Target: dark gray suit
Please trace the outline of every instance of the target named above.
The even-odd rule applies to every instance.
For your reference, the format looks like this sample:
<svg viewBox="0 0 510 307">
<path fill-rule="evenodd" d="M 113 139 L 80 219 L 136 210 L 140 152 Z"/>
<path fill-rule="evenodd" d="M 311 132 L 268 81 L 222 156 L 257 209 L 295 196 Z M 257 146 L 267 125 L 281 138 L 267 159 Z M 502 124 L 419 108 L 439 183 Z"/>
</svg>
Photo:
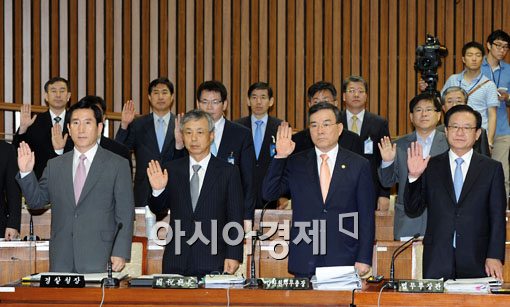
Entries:
<svg viewBox="0 0 510 307">
<path fill-rule="evenodd" d="M 128 260 L 130 256 L 133 227 L 134 204 L 129 166 L 127 160 L 98 146 L 97 150 L 91 165 L 78 203 L 76 204 L 74 193 L 72 171 L 74 150 L 54 159 L 50 159 L 38 183 L 33 171 L 22 179 L 18 173 L 16 178 L 26 198 L 27 204 L 33 209 L 40 208 L 50 203 L 52 204 L 51 237 L 49 254 L 50 260 L 50 271 L 88 273 L 106 271 L 106 266 L 110 254 L 117 223 L 123 223 L 123 227 L 120 231 L 111 254 Z"/>
<path fill-rule="evenodd" d="M 407 156 L 407 150 L 412 142 L 417 141 L 416 131 L 402 137 L 396 141 L 397 147 L 397 152 L 394 162 L 389 166 L 385 168 L 379 167 L 378 171 L 381 184 L 387 187 L 392 187 L 394 184 L 399 183 L 397 199 L 395 203 L 394 220 L 394 239 L 398 241 L 402 237 L 412 236 L 417 233 L 424 235 L 426 229 L 427 217 L 426 209 L 422 215 L 412 218 L 408 217 L 404 210 L 404 196 L 405 184 L 408 179 Z M 444 133 L 436 131 L 429 154 L 433 157 L 447 151 L 449 147 Z"/>
</svg>

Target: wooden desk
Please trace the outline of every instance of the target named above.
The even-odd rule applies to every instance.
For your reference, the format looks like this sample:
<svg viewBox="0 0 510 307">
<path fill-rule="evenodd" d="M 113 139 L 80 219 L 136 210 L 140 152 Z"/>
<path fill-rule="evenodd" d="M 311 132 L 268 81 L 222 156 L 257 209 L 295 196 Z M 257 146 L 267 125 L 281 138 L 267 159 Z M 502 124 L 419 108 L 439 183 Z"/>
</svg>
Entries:
<svg viewBox="0 0 510 307">
<path fill-rule="evenodd" d="M 291 291 L 281 290 L 237 289 L 195 289 L 183 290 L 177 289 L 167 290 L 144 288 L 117 288 L 105 290 L 105 305 L 110 306 L 124 306 L 128 305 L 145 306 L 227 306 L 228 302 L 232 306 L 347 306 L 351 303 L 352 291 L 325 291 L 303 290 Z M 53 289 L 33 287 L 16 287 L 13 293 L 0 293 L 0 305 L 5 306 L 50 306 L 60 305 L 75 306 L 98 306 L 101 300 L 101 291 L 98 287 L 78 289 Z M 381 296 L 381 306 L 508 306 L 510 302 L 510 295 L 498 295 L 486 294 L 482 295 L 468 294 L 450 294 L 446 293 L 434 294 L 408 294 L 385 290 Z M 354 302 L 358 307 L 377 306 L 380 285 L 366 286 L 364 290 L 354 292 Z"/>
</svg>

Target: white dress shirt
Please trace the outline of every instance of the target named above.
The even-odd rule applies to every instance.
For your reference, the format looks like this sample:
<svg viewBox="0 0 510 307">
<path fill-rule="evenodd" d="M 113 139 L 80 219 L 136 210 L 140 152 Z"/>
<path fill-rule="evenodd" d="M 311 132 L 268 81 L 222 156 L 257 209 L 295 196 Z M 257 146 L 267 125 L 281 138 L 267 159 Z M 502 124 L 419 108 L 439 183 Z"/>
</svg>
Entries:
<svg viewBox="0 0 510 307">
<path fill-rule="evenodd" d="M 324 152 L 320 151 L 317 147 L 315 147 L 315 151 L 317 156 L 317 163 L 319 176 L 320 178 L 320 173 L 322 161 L 321 154 L 327 154 L 328 158 L 327 162 L 330 172 L 331 176 L 333 176 L 333 173 L 339 148 L 338 143 L 335 147 L 328 152 Z"/>
</svg>

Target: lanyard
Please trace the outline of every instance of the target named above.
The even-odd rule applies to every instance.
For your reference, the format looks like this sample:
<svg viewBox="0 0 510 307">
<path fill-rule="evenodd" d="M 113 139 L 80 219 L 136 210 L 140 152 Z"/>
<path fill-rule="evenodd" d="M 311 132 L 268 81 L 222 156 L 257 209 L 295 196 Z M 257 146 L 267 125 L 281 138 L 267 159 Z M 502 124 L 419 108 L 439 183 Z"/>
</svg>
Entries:
<svg viewBox="0 0 510 307">
<path fill-rule="evenodd" d="M 501 75 L 501 65 L 499 65 L 499 70 L 498 68 L 499 73 L 498 74 L 498 79 L 496 83 L 494 71 L 494 69 L 493 71 L 491 66 L 492 81 L 497 84 L 496 85 L 497 88 L 499 88 L 499 84 Z"/>
<path fill-rule="evenodd" d="M 476 82 L 471 88 L 467 89 L 466 90 L 467 93 L 471 92 L 471 90 L 473 90 L 475 88 L 482 78 L 482 75 L 480 75 L 480 76 Z M 463 87 L 461 86 L 462 80 L 462 79 L 460 79 L 459 82 L 459 87 Z"/>
</svg>

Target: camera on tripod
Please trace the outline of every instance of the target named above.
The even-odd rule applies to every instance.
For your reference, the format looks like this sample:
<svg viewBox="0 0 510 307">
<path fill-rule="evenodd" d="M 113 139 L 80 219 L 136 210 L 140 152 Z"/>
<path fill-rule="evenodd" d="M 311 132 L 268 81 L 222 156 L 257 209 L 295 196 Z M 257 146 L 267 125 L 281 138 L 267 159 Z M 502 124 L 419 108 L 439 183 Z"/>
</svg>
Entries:
<svg viewBox="0 0 510 307">
<path fill-rule="evenodd" d="M 439 93 L 437 90 L 437 84 L 438 78 L 437 69 L 442 63 L 441 58 L 448 56 L 448 51 L 446 47 L 440 44 L 439 39 L 427 33 L 425 45 L 421 45 L 416 48 L 416 58 L 414 66 L 415 70 L 419 71 L 423 80 L 427 83 L 427 87 L 424 91 L 433 94 L 439 97 Z"/>
</svg>

